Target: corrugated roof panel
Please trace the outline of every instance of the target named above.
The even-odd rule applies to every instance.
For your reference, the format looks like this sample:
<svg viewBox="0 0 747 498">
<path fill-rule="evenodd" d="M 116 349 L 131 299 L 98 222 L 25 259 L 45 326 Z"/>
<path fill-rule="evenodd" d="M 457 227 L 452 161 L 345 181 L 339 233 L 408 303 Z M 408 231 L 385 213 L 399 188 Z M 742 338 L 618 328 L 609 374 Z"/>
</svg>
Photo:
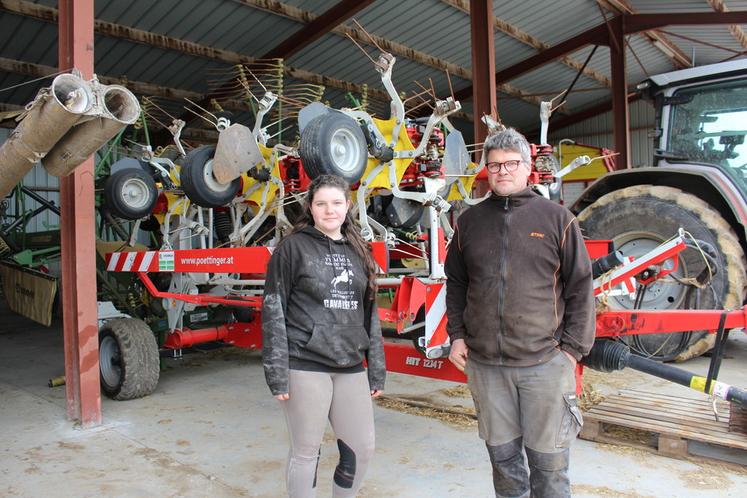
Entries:
<svg viewBox="0 0 747 498">
<path fill-rule="evenodd" d="M 496 16 L 548 44 L 553 45 L 566 40 L 582 32 L 601 24 L 603 20 L 594 0 L 554 0 L 550 2 L 494 2 L 493 10 Z"/>
<path fill-rule="evenodd" d="M 609 78 L 611 73 L 611 68 L 609 47 L 605 46 L 598 46 L 587 66 L 589 68 Z M 567 55 L 573 59 L 582 63 L 584 63 L 594 47 L 590 45 L 584 47 L 568 54 Z M 601 85 L 601 83 L 596 84 Z"/>
<path fill-rule="evenodd" d="M 294 6 L 303 10 L 320 15 L 336 5 L 340 0 L 285 0 L 283 3 Z"/>
<path fill-rule="evenodd" d="M 518 63 L 538 53 L 535 49 L 511 37 L 496 33 L 494 37 L 494 42 L 496 63 L 495 64 L 497 70 L 503 69 Z"/>
<path fill-rule="evenodd" d="M 227 34 L 231 33 L 235 33 L 239 39 L 239 34 L 243 32 L 252 14 L 248 9 L 235 3 L 233 6 L 224 10 L 216 11 L 212 23 L 202 23 L 186 34 L 186 39 L 204 45 L 219 48 L 225 48 L 228 44 Z"/>
<path fill-rule="evenodd" d="M 417 2 L 397 2 L 389 1 L 377 2 L 356 16 L 365 29 L 371 33 L 426 53 L 434 55 L 453 62 L 458 59 L 450 59 L 457 54 L 465 55 L 469 58 L 470 43 L 469 34 L 470 30 L 469 19 L 464 13 L 437 0 L 422 0 Z"/>
<path fill-rule="evenodd" d="M 131 0 L 127 2 L 121 2 L 127 5 L 127 9 L 121 12 L 119 9 L 103 8 L 100 14 L 103 20 L 140 29 L 162 33 L 167 33 L 179 19 L 187 13 L 186 8 L 191 8 L 195 5 L 189 5 L 186 1 L 180 9 L 181 2 L 177 0 L 163 0 L 155 2 L 150 2 L 146 0 Z"/>
<path fill-rule="evenodd" d="M 245 54 L 249 54 L 255 57 L 260 57 L 274 48 L 297 31 L 302 28 L 302 25 L 293 21 L 257 10 L 251 14 L 251 21 L 245 28 L 244 32 L 238 31 L 239 38 L 226 48 Z"/>
<path fill-rule="evenodd" d="M 45 23 L 0 11 L 0 51 L 0 55 L 6 58 L 35 63 L 50 63 L 38 61 L 43 60 L 49 61 L 47 52 L 50 44 L 54 44 L 55 49 L 54 58 L 55 64 L 57 58 L 56 49 L 57 29 L 50 28 L 51 24 Z"/>
<path fill-rule="evenodd" d="M 629 88 L 634 86 L 648 77 L 648 75 L 652 75 L 670 71 L 676 69 L 671 59 L 655 46 L 652 43 L 649 39 L 641 35 L 633 35 L 628 38 L 628 48 L 626 51 L 626 75 Z"/>
<path fill-rule="evenodd" d="M 664 29 L 669 33 L 668 38 L 676 44 L 686 54 L 691 58 L 694 53 L 696 66 L 720 62 L 745 50 L 724 26 L 672 26 Z M 680 38 L 672 35 L 684 36 L 692 40 Z M 707 45 L 705 43 L 724 48 L 722 49 Z M 747 32 L 747 27 L 743 29 Z"/>
</svg>

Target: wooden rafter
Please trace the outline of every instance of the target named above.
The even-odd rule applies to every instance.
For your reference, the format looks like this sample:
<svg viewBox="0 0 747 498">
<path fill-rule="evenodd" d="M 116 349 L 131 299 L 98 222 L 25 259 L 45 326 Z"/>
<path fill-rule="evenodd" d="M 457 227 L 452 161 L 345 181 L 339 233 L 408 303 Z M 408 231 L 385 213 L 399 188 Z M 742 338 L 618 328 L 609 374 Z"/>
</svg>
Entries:
<svg viewBox="0 0 747 498">
<path fill-rule="evenodd" d="M 692 67 L 692 61 L 675 43 L 666 36 L 656 30 L 651 30 L 640 34 L 645 38 L 658 50 L 668 57 L 677 68 L 685 68 Z M 637 12 L 630 4 L 628 0 L 596 0 L 599 5 L 616 14 L 626 14 L 624 15 L 636 14 Z"/>
<path fill-rule="evenodd" d="M 743 49 L 747 49 L 747 36 L 739 25 L 733 24 L 735 25 L 729 25 L 728 29 L 730 33 L 740 44 Z M 714 11 L 719 12 L 729 12 L 729 9 L 722 0 L 707 0 L 708 4 L 712 7 Z"/>
</svg>

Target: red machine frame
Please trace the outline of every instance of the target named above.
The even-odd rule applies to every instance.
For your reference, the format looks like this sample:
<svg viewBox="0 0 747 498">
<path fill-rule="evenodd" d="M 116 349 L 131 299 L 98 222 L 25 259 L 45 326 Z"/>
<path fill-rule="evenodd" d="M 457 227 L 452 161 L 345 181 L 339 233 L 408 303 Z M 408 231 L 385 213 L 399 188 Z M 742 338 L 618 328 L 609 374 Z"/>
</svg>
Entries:
<svg viewBox="0 0 747 498">
<path fill-rule="evenodd" d="M 239 347 L 258 349 L 262 346 L 260 314 L 262 301 L 260 296 L 229 297 L 204 294 L 187 294 L 159 291 L 149 277 L 149 272 L 168 272 L 213 273 L 226 272 L 228 264 L 232 273 L 242 273 L 261 278 L 272 253 L 269 247 L 230 248 L 111 253 L 106 256 L 109 271 L 135 271 L 151 296 L 201 305 L 217 304 L 249 307 L 255 311 L 254 318 L 248 322 L 238 322 L 202 329 L 181 328 L 169 333 L 163 347 L 176 350 L 204 342 L 221 341 Z M 625 335 L 682 332 L 693 330 L 717 331 L 723 314 L 725 329 L 744 327 L 747 322 L 747 306 L 740 310 L 725 312 L 721 310 L 609 310 L 596 314 L 596 336 L 600 338 L 620 337 Z M 423 345 L 425 349 L 447 342 L 444 296 L 446 282 L 435 282 L 407 276 L 395 283 L 396 291 L 391 308 L 379 307 L 380 320 L 396 324 L 397 332 L 402 332 L 405 323 L 412 323 L 420 309 L 424 308 L 427 344 Z M 384 340 L 388 371 L 465 383 L 466 377 L 451 364 L 445 356 L 428 357 L 409 343 Z M 627 262 L 595 283 L 595 296 L 641 275 L 644 270 L 654 270 L 657 279 L 676 270 L 678 253 L 686 248 L 681 234 L 642 257 Z M 373 242 L 373 255 L 384 273 L 388 271 L 388 250 L 384 242 Z M 594 260 L 608 253 L 610 242 L 589 240 L 585 244 L 590 256 Z M 579 364 L 577 374 L 579 389 L 583 366 Z M 650 277 L 639 282 L 649 283 Z"/>
</svg>

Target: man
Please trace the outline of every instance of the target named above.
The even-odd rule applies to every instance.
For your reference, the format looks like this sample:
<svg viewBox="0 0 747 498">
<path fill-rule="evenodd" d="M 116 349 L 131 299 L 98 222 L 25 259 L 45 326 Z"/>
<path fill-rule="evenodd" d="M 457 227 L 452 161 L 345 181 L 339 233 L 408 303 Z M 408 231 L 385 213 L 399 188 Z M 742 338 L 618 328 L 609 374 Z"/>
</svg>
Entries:
<svg viewBox="0 0 747 498">
<path fill-rule="evenodd" d="M 479 435 L 486 443 L 491 464 L 496 497 L 570 497 L 568 474 L 570 444 L 581 428 L 582 420 L 575 396 L 575 365 L 591 348 L 594 338 L 594 303 L 590 263 L 577 222 L 568 210 L 534 193 L 527 185 L 531 169 L 530 145 L 515 129 L 507 129 L 489 137 L 483 146 L 491 194 L 486 200 L 466 211 L 459 217 L 446 259 L 448 332 L 451 340 L 450 360 L 467 375 L 477 414 Z M 528 474 L 524 460 L 525 452 L 529 468 Z"/>
</svg>

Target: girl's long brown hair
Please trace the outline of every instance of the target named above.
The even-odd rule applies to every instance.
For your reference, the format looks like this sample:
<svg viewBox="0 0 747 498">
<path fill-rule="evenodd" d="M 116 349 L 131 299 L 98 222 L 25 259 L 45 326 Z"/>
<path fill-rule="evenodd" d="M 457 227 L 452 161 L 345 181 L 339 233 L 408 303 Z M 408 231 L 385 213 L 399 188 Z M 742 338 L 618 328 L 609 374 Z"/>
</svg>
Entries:
<svg viewBox="0 0 747 498">
<path fill-rule="evenodd" d="M 373 258 L 370 246 L 362 237 L 358 226 L 348 210 L 340 231 L 350 244 L 355 252 L 361 259 L 367 274 L 369 296 L 374 300 L 377 290 L 376 281 L 377 265 Z M 317 177 L 309 184 L 301 217 L 296 223 L 291 233 L 297 232 L 314 224 L 311 212 L 311 207 L 315 194 L 320 188 L 327 187 L 336 188 L 343 192 L 347 201 L 351 199 L 350 187 L 346 181 L 340 177 L 333 175 L 325 174 Z"/>
</svg>

